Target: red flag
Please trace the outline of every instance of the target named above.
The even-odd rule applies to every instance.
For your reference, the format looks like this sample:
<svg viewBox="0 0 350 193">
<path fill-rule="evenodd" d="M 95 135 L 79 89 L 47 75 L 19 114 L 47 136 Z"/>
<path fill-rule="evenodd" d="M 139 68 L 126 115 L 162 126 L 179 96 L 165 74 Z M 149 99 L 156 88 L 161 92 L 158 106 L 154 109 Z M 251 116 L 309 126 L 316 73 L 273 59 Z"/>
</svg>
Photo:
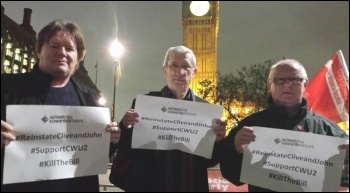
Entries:
<svg viewBox="0 0 350 193">
<path fill-rule="evenodd" d="M 304 96 L 308 101 L 309 105 L 309 109 L 324 116 L 329 119 L 337 123 L 347 121 L 349 120 L 349 72 L 346 65 L 342 52 L 339 50 L 322 68 L 310 82 L 306 89 Z"/>
</svg>

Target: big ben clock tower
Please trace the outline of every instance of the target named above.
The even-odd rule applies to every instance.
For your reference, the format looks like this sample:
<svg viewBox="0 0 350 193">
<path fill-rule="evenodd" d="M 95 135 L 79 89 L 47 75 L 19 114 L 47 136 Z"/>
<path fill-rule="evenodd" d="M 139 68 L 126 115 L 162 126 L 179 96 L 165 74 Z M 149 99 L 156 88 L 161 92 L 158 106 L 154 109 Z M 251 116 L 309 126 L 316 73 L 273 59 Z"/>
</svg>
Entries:
<svg viewBox="0 0 350 193">
<path fill-rule="evenodd" d="M 195 77 L 192 81 L 190 86 L 197 95 L 200 87 L 199 82 L 207 79 L 212 81 L 216 86 L 217 68 L 217 40 L 219 24 L 219 1 L 182 1 L 182 12 L 183 34 L 183 42 L 185 46 L 193 50 L 197 60 L 197 73 Z"/>
</svg>

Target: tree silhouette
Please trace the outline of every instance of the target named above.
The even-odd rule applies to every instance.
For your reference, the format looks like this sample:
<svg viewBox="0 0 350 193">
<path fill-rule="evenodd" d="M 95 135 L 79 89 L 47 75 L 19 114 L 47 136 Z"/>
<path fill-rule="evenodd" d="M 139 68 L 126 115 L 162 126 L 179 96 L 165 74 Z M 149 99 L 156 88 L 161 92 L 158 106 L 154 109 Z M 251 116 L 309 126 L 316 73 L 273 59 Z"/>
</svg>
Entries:
<svg viewBox="0 0 350 193">
<path fill-rule="evenodd" d="M 217 86 L 212 81 L 208 79 L 198 82 L 201 86 L 198 92 L 199 96 L 215 104 L 219 104 L 223 106 L 225 111 L 224 114 L 228 121 L 228 130 L 237 124 L 241 120 L 248 115 L 259 111 L 263 109 L 267 106 L 268 91 L 267 86 L 267 81 L 269 70 L 274 61 L 268 60 L 263 63 L 255 64 L 236 70 L 235 73 L 231 72 L 223 74 L 218 71 L 217 82 Z"/>
</svg>

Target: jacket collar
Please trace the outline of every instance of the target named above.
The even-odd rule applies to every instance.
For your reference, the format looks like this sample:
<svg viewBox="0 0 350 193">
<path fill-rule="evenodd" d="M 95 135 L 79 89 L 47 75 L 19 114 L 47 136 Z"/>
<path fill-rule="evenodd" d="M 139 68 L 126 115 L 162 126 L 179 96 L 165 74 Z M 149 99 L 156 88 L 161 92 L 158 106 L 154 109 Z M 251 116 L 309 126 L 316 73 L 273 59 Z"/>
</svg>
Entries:
<svg viewBox="0 0 350 193">
<path fill-rule="evenodd" d="M 269 96 L 268 101 L 268 106 L 267 110 L 277 114 L 283 116 L 287 117 L 287 113 L 285 109 L 284 108 L 275 106 L 275 104 L 274 104 L 271 96 Z M 301 102 L 299 111 L 295 118 L 297 118 L 301 116 L 303 117 L 306 116 L 306 115 L 308 111 L 308 103 L 306 99 L 304 98 L 302 98 L 302 102 Z"/>
</svg>

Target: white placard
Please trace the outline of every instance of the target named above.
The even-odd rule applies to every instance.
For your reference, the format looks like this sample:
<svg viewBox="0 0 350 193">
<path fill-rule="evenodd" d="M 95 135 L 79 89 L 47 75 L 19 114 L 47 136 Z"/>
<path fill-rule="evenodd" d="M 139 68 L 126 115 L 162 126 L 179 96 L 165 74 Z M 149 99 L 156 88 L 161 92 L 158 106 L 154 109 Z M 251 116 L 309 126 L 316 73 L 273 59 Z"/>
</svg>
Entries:
<svg viewBox="0 0 350 193">
<path fill-rule="evenodd" d="M 256 137 L 256 141 L 249 144 L 244 152 L 243 162 L 240 181 L 253 185 L 277 191 L 292 192 L 337 192 L 340 185 L 341 174 L 345 156 L 345 149 L 338 149 L 339 145 L 344 144 L 348 138 L 342 138 L 322 135 L 310 133 L 260 127 L 253 127 Z"/>
<path fill-rule="evenodd" d="M 141 95 L 137 95 L 135 107 L 135 111 L 139 114 L 139 122 L 135 124 L 133 132 L 132 143 L 132 148 L 148 149 L 169 150 L 177 149 L 188 153 L 201 156 L 210 159 L 212 155 L 213 148 L 216 136 L 212 128 L 212 127 L 216 126 L 216 119 L 221 118 L 223 111 L 223 107 L 222 106 L 205 103 L 151 96 Z"/>
<path fill-rule="evenodd" d="M 7 122 L 11 124 L 14 128 L 13 132 L 16 136 L 16 140 L 5 147 L 4 171 L 3 180 L 4 184 L 54 179 L 71 178 L 75 177 L 101 174 L 107 172 L 108 155 L 110 140 L 110 133 L 106 131 L 107 124 L 111 122 L 108 108 L 98 107 L 62 106 L 38 105 L 7 105 Z"/>
</svg>

